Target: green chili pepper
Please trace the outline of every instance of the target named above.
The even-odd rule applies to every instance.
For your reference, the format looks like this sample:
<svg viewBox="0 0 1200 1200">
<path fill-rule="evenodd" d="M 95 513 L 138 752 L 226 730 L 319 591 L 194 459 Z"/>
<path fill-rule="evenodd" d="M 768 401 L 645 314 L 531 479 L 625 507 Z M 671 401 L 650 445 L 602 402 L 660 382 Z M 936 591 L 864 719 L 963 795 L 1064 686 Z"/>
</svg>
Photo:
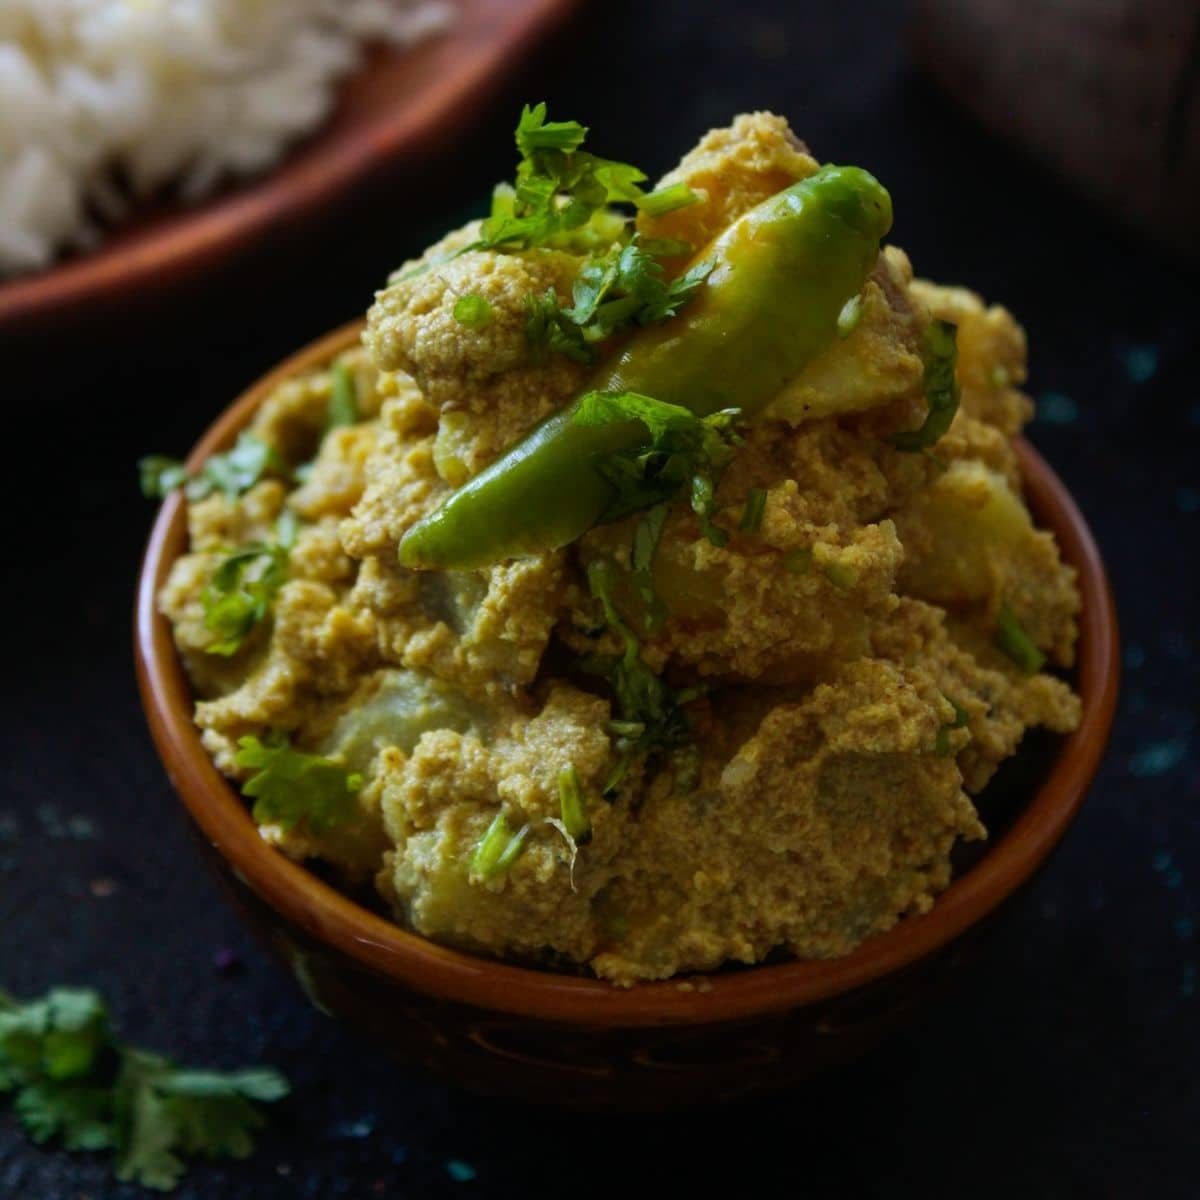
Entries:
<svg viewBox="0 0 1200 1200">
<path fill-rule="evenodd" d="M 891 198 L 877 180 L 860 168 L 828 166 L 775 195 L 737 219 L 705 252 L 714 265 L 695 298 L 678 317 L 640 331 L 613 360 L 598 369 L 581 392 L 637 392 L 705 416 L 735 406 L 747 417 L 762 409 L 789 379 L 834 340 L 842 308 L 862 287 L 878 256 L 879 240 L 891 226 Z M 412 568 L 468 569 L 570 543 L 598 521 L 612 498 L 611 484 L 590 465 L 600 458 L 645 444 L 648 430 L 638 421 L 583 427 L 572 420 L 577 399 L 548 419 L 406 533 L 399 546 L 400 562 Z"/>
</svg>

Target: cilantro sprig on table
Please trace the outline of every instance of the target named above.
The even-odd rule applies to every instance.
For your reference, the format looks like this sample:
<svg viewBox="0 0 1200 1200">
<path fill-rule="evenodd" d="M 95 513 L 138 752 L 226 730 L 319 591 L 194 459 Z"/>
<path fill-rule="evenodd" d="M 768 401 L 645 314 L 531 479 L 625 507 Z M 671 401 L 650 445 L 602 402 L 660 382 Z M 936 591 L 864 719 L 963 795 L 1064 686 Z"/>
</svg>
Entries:
<svg viewBox="0 0 1200 1200">
<path fill-rule="evenodd" d="M 289 1093 L 288 1083 L 276 1070 L 255 1067 L 228 1073 L 180 1068 L 164 1057 L 121 1043 L 113 1035 L 103 999 L 93 990 L 60 988 L 24 1005 L 0 991 L 0 1094 L 11 1093 L 15 1112 L 31 1138 L 39 1144 L 58 1136 L 67 1150 L 112 1151 L 116 1178 L 157 1190 L 170 1191 L 186 1173 L 185 1157 L 246 1157 L 253 1150 L 253 1133 L 265 1123 L 255 1103 L 276 1101 Z"/>
<path fill-rule="evenodd" d="M 356 795 L 362 784 L 362 777 L 336 760 L 292 749 L 285 735 L 276 733 L 268 736 L 265 742 L 253 736 L 240 737 L 235 763 L 238 767 L 255 772 L 242 788 L 243 794 L 254 800 L 253 817 L 259 824 L 276 824 L 289 831 L 302 823 L 309 832 L 320 835 L 352 819 L 358 811 Z"/>
<path fill-rule="evenodd" d="M 665 524 L 668 503 L 685 493 L 701 522 L 702 533 L 713 545 L 723 546 L 730 535 L 712 520 L 718 510 L 716 495 L 720 477 L 741 441 L 733 426 L 739 414 L 738 409 L 726 409 L 702 418 L 685 408 L 632 392 L 617 393 L 591 392 L 582 397 L 573 418 L 577 424 L 594 426 L 636 420 L 646 426 L 650 439 L 647 445 L 607 456 L 594 465 L 614 489 L 614 499 L 601 518 L 609 522 L 639 511 L 644 514 L 635 531 L 631 560 L 635 582 L 645 604 L 647 628 L 653 628 L 665 615 L 653 584 L 652 562 Z"/>
</svg>

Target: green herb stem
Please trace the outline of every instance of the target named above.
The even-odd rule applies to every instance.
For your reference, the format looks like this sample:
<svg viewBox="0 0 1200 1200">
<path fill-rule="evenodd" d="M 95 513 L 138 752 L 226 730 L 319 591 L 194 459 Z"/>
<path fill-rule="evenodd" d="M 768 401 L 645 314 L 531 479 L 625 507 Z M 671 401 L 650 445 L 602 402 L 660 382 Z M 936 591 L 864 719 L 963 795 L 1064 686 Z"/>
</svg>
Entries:
<svg viewBox="0 0 1200 1200">
<path fill-rule="evenodd" d="M 1046 656 L 1026 632 L 1007 603 L 1002 603 L 997 614 L 997 626 L 995 634 L 995 644 L 1003 652 L 1026 674 L 1037 674 L 1046 664 Z"/>
<path fill-rule="evenodd" d="M 638 208 L 648 216 L 659 217 L 699 202 L 702 197 L 684 183 L 680 182 L 654 191 L 644 195 L 636 201 Z"/>
<path fill-rule="evenodd" d="M 765 511 L 767 497 L 767 493 L 764 489 L 752 488 L 748 493 L 738 527 L 740 531 L 748 533 L 757 533 L 760 529 Z"/>
<path fill-rule="evenodd" d="M 562 822 L 567 832 L 577 845 L 583 845 L 590 841 L 592 834 L 592 827 L 581 785 L 574 764 L 568 764 L 561 769 L 557 779 L 560 802 L 560 813 Z"/>
</svg>

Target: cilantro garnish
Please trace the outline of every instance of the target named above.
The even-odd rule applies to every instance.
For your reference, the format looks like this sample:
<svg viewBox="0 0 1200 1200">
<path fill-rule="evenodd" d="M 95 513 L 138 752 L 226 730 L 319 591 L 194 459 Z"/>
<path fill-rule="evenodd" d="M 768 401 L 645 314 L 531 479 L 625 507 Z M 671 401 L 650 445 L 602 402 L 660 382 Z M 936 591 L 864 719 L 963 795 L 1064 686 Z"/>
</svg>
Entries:
<svg viewBox="0 0 1200 1200">
<path fill-rule="evenodd" d="M 694 294 L 715 265 L 712 261 L 701 262 L 679 278 L 668 281 L 662 279 L 663 268 L 636 234 L 626 245 L 612 247 L 606 255 L 592 257 L 581 269 L 573 287 L 573 307 L 566 312 L 574 323 L 588 330 L 589 340 L 598 340 L 632 323 L 644 325 L 658 322 L 674 315 Z"/>
<path fill-rule="evenodd" d="M 123 1044 L 113 1037 L 103 999 L 92 990 L 59 988 L 24 1005 L 0 992 L 0 1093 L 12 1092 L 15 1112 L 32 1139 L 40 1144 L 58 1135 L 67 1150 L 112 1151 L 117 1179 L 164 1191 L 172 1190 L 187 1170 L 182 1157 L 246 1157 L 253 1149 L 253 1132 L 265 1123 L 254 1102 L 273 1102 L 288 1094 L 287 1080 L 271 1069 L 255 1068 L 226 1073 L 178 1068 L 166 1058 Z"/>
<path fill-rule="evenodd" d="M 578 774 L 574 764 L 568 764 L 560 770 L 557 779 L 560 802 L 561 823 L 567 835 L 576 846 L 586 845 L 592 838 L 592 827 Z"/>
<path fill-rule="evenodd" d="M 471 873 L 485 880 L 495 879 L 507 873 L 522 853 L 530 828 L 528 824 L 523 825 L 515 834 L 509 827 L 505 813 L 500 810 L 477 845 L 472 858 Z"/>
<path fill-rule="evenodd" d="M 362 777 L 336 760 L 292 749 L 285 734 L 273 733 L 263 742 L 251 735 L 239 739 L 239 749 L 234 761 L 239 768 L 257 771 L 242 787 L 243 794 L 255 800 L 252 815 L 259 824 L 278 824 L 288 831 L 303 823 L 310 833 L 320 835 L 352 819 L 358 811 L 356 795 L 362 784 Z"/>
<path fill-rule="evenodd" d="M 969 717 L 967 710 L 949 696 L 944 696 L 954 709 L 955 717 L 953 722 L 940 727 L 937 733 L 935 743 L 935 753 L 941 756 L 948 756 L 953 752 L 950 740 L 951 733 L 968 725 Z"/>
<path fill-rule="evenodd" d="M 641 211 L 652 217 L 659 217 L 699 202 L 701 196 L 681 182 L 658 189 L 643 196 L 635 202 Z"/>
<path fill-rule="evenodd" d="M 188 482 L 189 476 L 186 467 L 182 461 L 161 455 L 150 455 L 141 458 L 138 462 L 140 488 L 144 496 L 150 499 L 162 499 Z"/>
<path fill-rule="evenodd" d="M 355 425 L 359 419 L 359 414 L 356 384 L 348 368 L 340 361 L 336 361 L 331 368 L 331 389 L 326 412 L 325 433 L 337 427 Z"/>
<path fill-rule="evenodd" d="M 631 552 L 631 569 L 634 582 L 645 609 L 644 622 L 647 629 L 655 629 L 667 616 L 666 608 L 656 590 L 653 572 L 653 562 L 670 507 L 665 503 L 659 503 L 647 511 L 638 522 L 635 528 Z"/>
<path fill-rule="evenodd" d="M 485 298 L 475 293 L 469 293 L 459 297 L 454 306 L 452 314 L 456 322 L 474 330 L 480 330 L 490 325 L 494 319 L 493 307 Z"/>
<path fill-rule="evenodd" d="M 528 105 L 524 105 L 515 134 L 515 139 L 523 160 L 531 163 L 540 152 L 553 151 L 569 153 L 579 148 L 585 139 L 589 129 L 576 121 L 558 122 L 546 122 L 547 106 L 543 101 L 531 109 Z"/>
<path fill-rule="evenodd" d="M 229 657 L 238 651 L 251 631 L 266 617 L 278 592 L 288 578 L 288 558 L 296 536 L 296 519 L 290 510 L 285 510 L 278 522 L 277 542 L 271 543 L 254 543 L 231 551 L 216 568 L 203 595 L 205 626 L 219 636 L 205 648 L 207 653 Z"/>
<path fill-rule="evenodd" d="M 634 325 L 645 325 L 669 319 L 692 298 L 714 266 L 712 262 L 700 263 L 678 278 L 664 282 L 662 265 L 649 253 L 636 235 L 626 245 L 617 244 L 601 255 L 595 255 L 582 265 L 573 286 L 573 307 L 561 308 L 552 289 L 540 297 L 527 298 L 527 309 L 538 320 L 527 323 L 526 331 L 534 361 L 544 361 L 545 349 L 554 349 L 579 362 L 591 363 L 596 358 L 592 345 Z"/>
<path fill-rule="evenodd" d="M 555 351 L 580 364 L 590 364 L 595 358 L 594 352 L 584 339 L 583 331 L 574 324 L 560 305 L 553 289 L 549 287 L 543 296 L 527 295 L 525 299 L 526 316 L 525 333 L 531 361 L 535 363 L 545 362 L 550 351 Z"/>
<path fill-rule="evenodd" d="M 270 473 L 286 478 L 288 474 L 286 465 L 276 450 L 252 434 L 242 433 L 231 451 L 211 456 L 196 475 L 190 476 L 181 461 L 154 454 L 143 458 L 138 463 L 141 490 L 148 499 L 163 499 L 174 490 L 183 487 L 188 500 L 201 500 L 217 490 L 234 500 Z"/>
<path fill-rule="evenodd" d="M 908 452 L 923 452 L 933 446 L 949 429 L 959 405 L 960 393 L 955 371 L 957 353 L 956 348 L 956 328 L 953 324 L 936 318 L 928 325 L 922 340 L 922 355 L 925 373 L 925 392 L 929 410 L 920 429 L 894 434 L 889 440 L 897 449 Z"/>
<path fill-rule="evenodd" d="M 765 512 L 767 493 L 764 489 L 752 488 L 748 493 L 738 527 L 740 531 L 750 533 L 757 533 L 760 529 Z"/>
<path fill-rule="evenodd" d="M 1002 603 L 997 614 L 997 626 L 995 636 L 995 643 L 999 649 L 1012 659 L 1021 670 L 1028 674 L 1037 674 L 1045 664 L 1046 657 L 1022 626 L 1007 603 Z"/>
<path fill-rule="evenodd" d="M 582 396 L 572 419 L 580 425 L 599 425 L 636 420 L 644 424 L 650 436 L 650 444 L 607 456 L 595 465 L 616 492 L 601 520 L 611 521 L 673 499 L 686 490 L 706 536 L 717 547 L 726 543 L 729 533 L 714 524 L 716 487 L 740 440 L 733 427 L 740 410 L 727 408 L 703 418 L 681 406 L 662 402 L 636 392 L 613 393 L 594 391 Z"/>
<path fill-rule="evenodd" d="M 636 757 L 664 751 L 670 755 L 675 773 L 675 786 L 684 791 L 693 789 L 698 778 L 699 751 L 689 740 L 690 725 L 684 706 L 703 692 L 697 688 L 674 691 L 643 660 L 638 639 L 613 604 L 614 568 L 608 560 L 597 559 L 588 566 L 588 581 L 592 596 L 600 602 L 605 621 L 624 643 L 623 653 L 612 660 L 593 660 L 585 665 L 592 673 L 604 675 L 613 691 L 620 717 L 609 724 L 610 732 L 615 735 L 618 761 L 603 790 L 606 796 L 614 796 Z"/>
<path fill-rule="evenodd" d="M 513 251 L 548 245 L 579 252 L 627 238 L 630 219 L 608 207 L 616 203 L 634 204 L 657 216 L 700 199 L 684 185 L 675 185 L 647 194 L 640 185 L 647 179 L 645 173 L 630 164 L 602 158 L 581 149 L 589 130 L 576 121 L 548 122 L 545 102 L 523 107 L 514 136 L 520 157 L 513 184 L 499 184 L 493 193 L 490 215 L 482 222 L 479 238 L 437 261 L 443 262 L 474 249 Z M 401 280 L 424 273 L 436 263 L 428 261 L 402 276 Z"/>
<path fill-rule="evenodd" d="M 740 440 L 732 427 L 739 410 L 729 409 L 701 418 L 687 409 L 636 393 L 587 392 L 580 400 L 572 419 L 580 425 L 600 425 L 638 420 L 648 429 L 650 444 L 603 457 L 594 466 L 613 487 L 615 496 L 600 520 L 609 522 L 646 509 L 635 530 L 630 562 L 634 580 L 644 604 L 646 629 L 654 629 L 667 614 L 654 588 L 653 561 L 666 520 L 669 502 L 686 492 L 700 520 L 702 532 L 716 547 L 726 544 L 729 534 L 712 520 L 717 510 L 715 495 L 719 479 Z"/>
</svg>

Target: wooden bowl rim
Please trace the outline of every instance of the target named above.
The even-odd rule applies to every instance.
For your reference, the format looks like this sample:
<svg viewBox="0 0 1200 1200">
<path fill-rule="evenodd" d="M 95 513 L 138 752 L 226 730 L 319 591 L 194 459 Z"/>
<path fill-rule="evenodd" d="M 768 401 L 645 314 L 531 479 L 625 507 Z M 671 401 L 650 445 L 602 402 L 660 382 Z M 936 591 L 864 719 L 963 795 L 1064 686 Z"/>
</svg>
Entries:
<svg viewBox="0 0 1200 1200">
<path fill-rule="evenodd" d="M 608 1027 L 707 1024 L 787 1011 L 859 988 L 940 949 L 980 920 L 1032 876 L 1069 826 L 1102 759 L 1114 713 L 1119 680 L 1118 629 L 1112 595 L 1100 555 L 1085 520 L 1061 481 L 1027 441 L 1015 441 L 1031 508 L 1040 523 L 1054 532 L 1066 560 L 1077 568 L 1083 598 L 1076 679 L 1083 710 L 1079 730 L 1065 738 L 1057 758 L 1026 810 L 978 863 L 949 885 L 927 914 L 909 916 L 839 959 L 780 963 L 619 988 L 607 982 L 496 962 L 435 944 L 362 907 L 262 841 L 245 804 L 211 762 L 194 723 L 188 682 L 156 599 L 172 563 L 186 548 L 186 513 L 179 493 L 165 501 L 153 526 L 141 569 L 135 611 L 135 657 L 143 704 L 156 747 L 192 819 L 238 877 L 284 918 L 367 968 L 418 993 L 487 1010 L 545 1020 Z M 266 374 L 220 415 L 191 452 L 187 464 L 195 471 L 210 454 L 230 446 L 267 394 L 285 378 L 318 365 L 357 340 L 363 324 L 357 320 L 315 341 Z"/>
<path fill-rule="evenodd" d="M 410 47 L 381 52 L 412 60 L 425 55 L 442 55 L 448 62 L 417 94 L 343 127 L 338 103 L 323 124 L 289 149 L 280 162 L 263 174 L 234 184 L 190 209 L 181 204 L 145 235 L 134 226 L 117 228 L 112 239 L 91 252 L 67 258 L 44 269 L 0 282 L 0 328 L 36 327 L 46 319 L 136 291 L 199 274 L 208 265 L 224 261 L 285 222 L 331 204 L 353 184 L 387 164 L 423 154 L 445 135 L 445 126 L 465 107 L 482 105 L 529 48 L 573 13 L 579 0 L 473 0 L 450 27 Z"/>
</svg>

